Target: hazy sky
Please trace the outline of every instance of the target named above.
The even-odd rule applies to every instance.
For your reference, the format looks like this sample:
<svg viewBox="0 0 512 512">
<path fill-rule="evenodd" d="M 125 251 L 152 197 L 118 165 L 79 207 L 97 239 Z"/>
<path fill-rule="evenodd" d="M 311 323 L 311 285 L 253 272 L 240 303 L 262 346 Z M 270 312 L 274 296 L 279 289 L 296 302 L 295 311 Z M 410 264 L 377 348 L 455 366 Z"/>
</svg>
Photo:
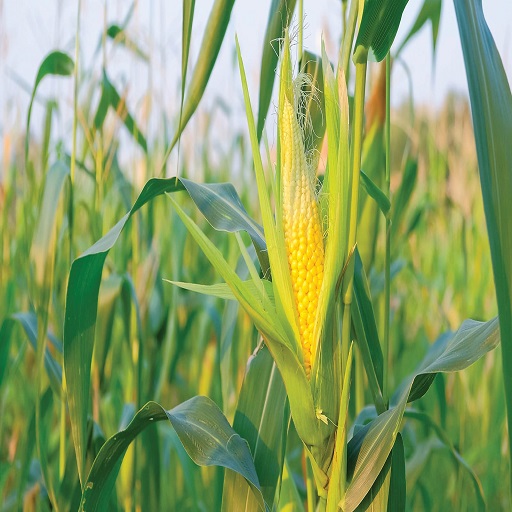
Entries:
<svg viewBox="0 0 512 512">
<path fill-rule="evenodd" d="M 14 126 L 24 126 L 29 95 L 20 84 L 32 85 L 39 65 L 49 51 L 58 47 L 73 55 L 77 2 L 66 0 L 0 0 L 0 134 Z M 149 0 L 137 2 L 135 14 L 127 30 L 151 57 L 151 67 L 121 49 L 108 54 L 108 73 L 119 88 L 129 88 L 129 103 L 136 112 L 148 87 L 152 87 L 154 100 L 170 113 L 175 112 L 180 71 L 181 47 L 181 0 Z M 432 66 L 431 31 L 429 25 L 410 43 L 403 55 L 412 76 L 414 97 L 417 102 L 439 105 L 448 90 L 467 91 L 466 81 L 453 2 L 444 0 L 435 66 Z M 235 98 L 240 105 L 241 90 L 233 53 L 235 32 L 238 36 L 248 73 L 252 98 L 256 103 L 261 45 L 271 0 L 237 0 L 224 45 L 205 98 L 205 106 L 213 105 L 220 96 L 230 106 Z M 93 58 L 102 30 L 106 6 L 107 23 L 122 22 L 132 2 L 123 0 L 83 0 L 80 34 L 84 68 L 98 78 L 101 68 L 101 57 Z M 340 0 L 303 0 L 306 16 L 305 47 L 319 53 L 322 33 L 335 44 L 340 38 Z M 512 68 L 512 0 L 483 0 L 484 10 L 510 79 Z M 202 34 L 213 0 L 197 0 L 192 43 L 192 63 L 199 48 Z M 43 98 L 57 96 L 69 105 L 72 91 L 71 79 L 46 80 L 40 91 Z M 405 72 L 398 66 L 393 75 L 393 104 L 403 101 L 409 89 Z M 415 18 L 424 0 L 411 0 L 406 8 L 397 41 L 401 40 Z M 43 109 L 35 106 L 35 125 Z"/>
</svg>

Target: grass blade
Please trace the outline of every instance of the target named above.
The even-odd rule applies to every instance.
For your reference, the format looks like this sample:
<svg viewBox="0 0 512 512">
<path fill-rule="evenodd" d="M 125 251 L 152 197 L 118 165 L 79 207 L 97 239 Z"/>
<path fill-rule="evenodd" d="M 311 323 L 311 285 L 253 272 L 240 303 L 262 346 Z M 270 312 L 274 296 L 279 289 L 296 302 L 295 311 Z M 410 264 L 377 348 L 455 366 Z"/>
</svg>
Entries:
<svg viewBox="0 0 512 512">
<path fill-rule="evenodd" d="M 502 352 L 502 364 L 507 407 L 509 450 L 512 465 L 512 380 L 508 377 L 512 365 L 512 274 L 511 270 L 512 254 L 512 201 L 512 146 L 509 142 L 512 138 L 512 97 L 507 77 L 499 54 L 484 17 L 481 0 L 455 0 L 455 7 L 464 57 L 470 97 L 480 176 L 494 276 L 500 323 L 501 337 L 503 341 Z M 510 471 L 511 486 L 512 490 L 512 471 Z"/>
<path fill-rule="evenodd" d="M 282 379 L 268 349 L 264 347 L 250 359 L 240 394 L 233 426 L 234 430 L 248 442 L 253 458 L 265 502 L 270 508 L 273 503 L 283 467 L 285 443 L 284 436 L 289 420 L 289 410 L 286 406 L 286 393 Z M 235 510 L 244 502 L 246 511 L 259 511 L 259 504 L 254 498 L 250 486 L 240 474 L 233 472 L 226 472 L 223 497 L 223 510 L 228 511 Z"/>
<path fill-rule="evenodd" d="M 400 53 L 410 39 L 419 32 L 424 25 L 429 21 L 431 22 L 432 30 L 432 43 L 433 53 L 435 56 L 442 7 L 442 0 L 425 0 L 421 9 L 414 23 L 409 32 L 397 50 L 396 55 Z"/>
<path fill-rule="evenodd" d="M 409 0 L 367 0 L 364 4 L 364 8 L 354 52 L 354 61 L 360 63 L 366 61 L 366 57 L 369 49 L 372 49 L 378 62 L 382 61 L 389 51 L 397 33 L 403 12 Z"/>
<path fill-rule="evenodd" d="M 197 62 L 193 72 L 180 118 L 180 123 L 176 131 L 171 143 L 166 152 L 166 156 L 168 156 L 180 137 L 184 129 L 197 108 L 203 95 L 220 50 L 230 18 L 231 13 L 235 0 L 216 0 L 210 13 L 201 44 L 201 48 Z"/>
<path fill-rule="evenodd" d="M 498 322 L 496 318 L 487 322 L 465 321 L 455 335 L 444 338 L 441 344 L 433 346 L 415 372 L 405 380 L 395 394 L 393 402 L 394 406 L 380 415 L 355 435 L 349 443 L 349 473 L 353 474 L 342 504 L 344 512 L 351 512 L 356 509 L 368 493 L 384 467 L 395 442 L 404 414 L 407 402 L 417 391 L 418 381 L 424 374 L 434 374 L 438 372 L 449 372 L 462 370 L 497 346 L 499 339 Z"/>
<path fill-rule="evenodd" d="M 71 76 L 74 69 L 74 61 L 66 54 L 59 51 L 53 51 L 45 57 L 38 70 L 30 100 L 27 116 L 27 122 L 25 142 L 25 158 L 27 159 L 28 154 L 29 136 L 30 123 L 33 103 L 36 93 L 38 87 L 43 78 L 49 75 L 62 76 Z"/>
<path fill-rule="evenodd" d="M 104 122 L 109 108 L 111 107 L 116 113 L 134 139 L 146 153 L 148 149 L 146 140 L 135 120 L 128 110 L 125 102 L 125 98 L 120 95 L 105 73 L 103 73 L 102 92 L 94 120 L 94 127 L 98 130 L 101 128 Z"/>
<path fill-rule="evenodd" d="M 124 454 L 131 443 L 143 430 L 157 422 L 167 419 L 172 425 L 189 456 L 196 464 L 206 466 L 216 465 L 231 469 L 244 476 L 251 485 L 254 493 L 263 507 L 259 483 L 247 442 L 233 430 L 220 410 L 213 401 L 206 397 L 197 396 L 167 411 L 155 402 L 149 402 L 139 410 L 126 429 L 119 432 L 113 436 L 103 445 L 92 466 L 83 490 L 80 510 L 90 512 L 108 510 L 109 499 L 117 477 Z"/>
<path fill-rule="evenodd" d="M 64 328 L 64 368 L 68 391 L 68 402 L 72 433 L 74 441 L 80 480 L 84 478 L 86 442 L 87 418 L 89 407 L 90 377 L 100 283 L 103 267 L 107 254 L 116 242 L 126 223 L 135 212 L 155 197 L 164 193 L 183 189 L 180 182 L 172 178 L 167 180 L 153 179 L 147 183 L 130 211 L 103 237 L 73 262 L 69 277 L 66 299 L 66 306 Z"/>
</svg>

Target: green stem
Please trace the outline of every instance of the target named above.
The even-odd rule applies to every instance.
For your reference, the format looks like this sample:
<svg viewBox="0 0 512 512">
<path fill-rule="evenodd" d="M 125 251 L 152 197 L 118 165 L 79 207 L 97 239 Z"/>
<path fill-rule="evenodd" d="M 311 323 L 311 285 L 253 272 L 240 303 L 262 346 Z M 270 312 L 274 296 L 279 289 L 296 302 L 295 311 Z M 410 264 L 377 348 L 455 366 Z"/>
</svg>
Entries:
<svg viewBox="0 0 512 512">
<path fill-rule="evenodd" d="M 61 396 L 60 419 L 60 425 L 59 460 L 59 480 L 61 483 L 65 475 L 66 457 L 66 389 L 66 385 L 65 374 L 63 371 L 62 375 Z"/>
<path fill-rule="evenodd" d="M 342 0 L 341 4 L 342 8 L 342 32 L 344 35 L 346 30 L 347 24 L 347 15 L 346 17 L 347 9 L 347 0 Z"/>
<path fill-rule="evenodd" d="M 363 136 L 364 112 L 365 88 L 367 64 L 366 62 L 356 64 L 356 80 L 354 112 L 354 119 L 352 143 L 352 166 L 350 208 L 350 219 L 348 237 L 348 248 L 350 252 L 356 243 L 358 211 L 359 185 Z M 350 306 L 352 302 L 353 292 L 354 257 L 351 257 L 345 275 L 343 286 L 343 301 L 346 309 L 348 306 L 348 316 L 345 308 L 344 314 L 344 320 L 349 319 L 348 325 L 343 324 L 343 329 L 345 336 L 342 341 L 349 343 L 350 337 Z"/>
<path fill-rule="evenodd" d="M 313 473 L 310 462 L 308 457 L 304 455 L 305 459 L 306 469 L 306 482 L 307 504 L 307 508 L 308 512 L 313 512 L 315 509 L 316 490 L 315 485 Z"/>
<path fill-rule="evenodd" d="M 358 206 L 360 171 L 362 146 L 365 90 L 367 64 L 365 63 L 356 63 L 356 79 L 353 132 L 352 143 L 352 172 L 350 188 L 351 193 L 350 202 L 350 219 L 348 237 L 348 246 L 349 252 L 355 246 L 357 230 Z M 353 295 L 354 257 L 351 255 L 343 281 L 343 293 L 342 345 L 345 349 L 350 345 L 351 339 L 351 306 Z"/>
<path fill-rule="evenodd" d="M 390 238 L 391 228 L 391 221 L 389 211 L 386 217 L 386 237 L 385 260 L 385 300 L 384 323 L 384 345 L 383 356 L 384 360 L 383 377 L 383 394 L 385 402 L 388 403 L 388 370 L 390 362 L 390 340 L 389 336 L 390 320 L 390 276 L 391 242 Z M 385 155 L 386 177 L 386 193 L 388 198 L 391 199 L 390 192 L 390 52 L 386 58 L 386 111 L 385 134 Z"/>
<path fill-rule="evenodd" d="M 298 36 L 298 56 L 299 62 L 302 62 L 303 52 L 303 31 L 304 23 L 303 4 L 303 0 L 299 0 L 298 9 L 298 31 L 299 29 Z"/>
<path fill-rule="evenodd" d="M 340 58 L 341 66 L 344 72 L 347 83 L 348 83 L 350 58 L 354 37 L 357 21 L 359 4 L 359 0 L 352 0 L 349 13 L 348 20 L 345 25 L 341 50 L 341 54 Z"/>
<path fill-rule="evenodd" d="M 76 30 L 75 53 L 74 82 L 73 105 L 72 143 L 72 147 L 70 169 L 71 182 L 73 185 L 75 180 L 76 158 L 76 145 L 77 123 L 78 97 L 79 52 L 79 38 L 80 22 L 81 0 L 78 0 L 78 6 Z"/>
</svg>

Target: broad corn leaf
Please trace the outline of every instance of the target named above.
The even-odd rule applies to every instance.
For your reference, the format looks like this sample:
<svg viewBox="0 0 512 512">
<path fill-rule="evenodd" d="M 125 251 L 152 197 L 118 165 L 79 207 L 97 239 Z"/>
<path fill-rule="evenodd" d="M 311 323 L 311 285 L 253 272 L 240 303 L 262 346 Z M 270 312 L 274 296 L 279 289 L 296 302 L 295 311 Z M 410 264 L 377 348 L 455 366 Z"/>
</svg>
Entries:
<svg viewBox="0 0 512 512">
<path fill-rule="evenodd" d="M 285 446 L 285 438 L 289 420 L 289 409 L 286 405 L 286 393 L 282 379 L 267 347 L 263 347 L 249 359 L 247 370 L 241 390 L 233 425 L 234 430 L 247 441 L 252 454 L 262 493 L 266 503 L 270 508 L 275 498 L 283 467 Z M 234 510 L 244 503 L 247 511 L 258 510 L 259 506 L 248 483 L 239 473 L 227 472 L 224 479 L 223 509 L 227 512 Z"/>
<path fill-rule="evenodd" d="M 257 476 L 247 442 L 235 432 L 214 402 L 207 397 L 197 396 L 167 411 L 155 402 L 150 402 L 140 409 L 126 428 L 113 436 L 103 445 L 92 466 L 84 486 L 80 508 L 84 512 L 102 511 L 106 509 L 124 456 L 130 444 L 145 428 L 159 421 L 167 419 L 175 430 L 188 455 L 197 464 L 207 466 L 216 465 L 230 469 L 242 475 L 250 484 L 256 499 L 263 508 L 263 501 Z"/>
<path fill-rule="evenodd" d="M 345 496 L 340 504 L 345 512 L 352 512 L 357 508 L 370 490 L 374 482 L 381 473 L 394 445 L 410 397 L 418 394 L 418 387 L 422 387 L 422 381 L 426 376 L 440 372 L 449 372 L 462 370 L 497 346 L 499 339 L 498 318 L 485 322 L 465 321 L 455 335 L 442 337 L 440 342 L 434 344 L 416 371 L 404 381 L 403 385 L 397 390 L 390 409 L 381 414 L 353 437 L 349 444 L 349 465 L 352 464 L 353 474 Z"/>
<path fill-rule="evenodd" d="M 512 147 L 510 142 L 512 137 L 512 96 L 506 73 L 495 43 L 485 20 L 481 0 L 455 0 L 455 7 L 467 74 L 481 185 L 489 239 L 498 307 L 502 340 L 502 364 L 507 407 L 509 454 L 512 462 L 512 380 L 508 376 L 512 365 L 512 223 L 510 219 L 512 215 Z"/>
</svg>

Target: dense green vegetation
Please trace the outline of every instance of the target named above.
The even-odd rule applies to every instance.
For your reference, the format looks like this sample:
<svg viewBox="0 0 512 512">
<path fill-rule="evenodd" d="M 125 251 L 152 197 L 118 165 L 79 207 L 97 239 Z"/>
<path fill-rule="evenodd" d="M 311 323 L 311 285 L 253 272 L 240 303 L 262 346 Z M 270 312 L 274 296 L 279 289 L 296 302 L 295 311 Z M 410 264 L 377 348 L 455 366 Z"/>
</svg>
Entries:
<svg viewBox="0 0 512 512">
<path fill-rule="evenodd" d="M 247 125 L 228 134 L 222 149 L 214 144 L 208 127 L 201 135 L 185 129 L 200 103 L 226 31 L 234 1 L 216 0 L 203 36 L 198 60 L 188 65 L 191 38 L 200 38 L 193 28 L 195 1 L 183 0 L 182 106 L 152 139 L 137 108 L 126 101 L 126 92 L 109 77 L 109 60 L 103 59 L 101 81 L 81 68 L 79 37 L 75 56 L 58 51 L 48 54 L 37 72 L 26 126 L 17 133 L 3 133 L 5 161 L 0 188 L 0 491 L 2 510 L 338 510 L 508 510 L 511 506 L 508 414 L 512 414 L 512 384 L 505 370 L 512 355 L 512 195 L 512 101 L 509 85 L 477 0 L 455 1 L 471 99 L 450 95 L 439 110 L 411 105 L 389 111 L 390 74 L 396 54 L 388 55 L 406 2 L 342 0 L 343 28 L 338 62 L 307 52 L 302 43 L 302 1 L 273 1 L 264 40 L 259 103 L 249 99 L 243 64 L 244 48 L 236 46 Z M 305 364 L 302 331 L 283 227 L 287 164 L 292 158 L 312 180 L 312 196 L 324 234 L 324 282 L 315 316 L 312 364 Z M 42 128 L 31 125 L 31 108 L 40 82 L 55 79 L 74 82 L 73 130 L 60 140 L 53 132 L 56 109 L 71 108 L 54 98 L 47 102 Z M 138 59 L 142 51 L 130 35 L 130 16 L 120 25 L 105 26 L 102 46 L 122 45 Z M 442 2 L 426 0 L 410 36 L 429 23 L 437 27 Z M 280 132 L 274 148 L 265 132 L 276 133 L 276 116 L 268 115 L 274 86 Z M 179 176 L 164 177 L 168 156 L 179 151 Z M 291 56 L 287 29 L 291 19 L 300 28 Z M 268 48 L 275 39 L 281 40 L 279 56 Z M 381 62 L 367 65 L 368 50 Z M 296 122 L 298 139 L 286 136 Z M 121 155 L 129 150 L 134 156 L 127 165 Z M 293 109 L 289 127 L 285 123 L 287 108 Z M 203 112 L 209 128 L 215 114 Z"/>
</svg>

